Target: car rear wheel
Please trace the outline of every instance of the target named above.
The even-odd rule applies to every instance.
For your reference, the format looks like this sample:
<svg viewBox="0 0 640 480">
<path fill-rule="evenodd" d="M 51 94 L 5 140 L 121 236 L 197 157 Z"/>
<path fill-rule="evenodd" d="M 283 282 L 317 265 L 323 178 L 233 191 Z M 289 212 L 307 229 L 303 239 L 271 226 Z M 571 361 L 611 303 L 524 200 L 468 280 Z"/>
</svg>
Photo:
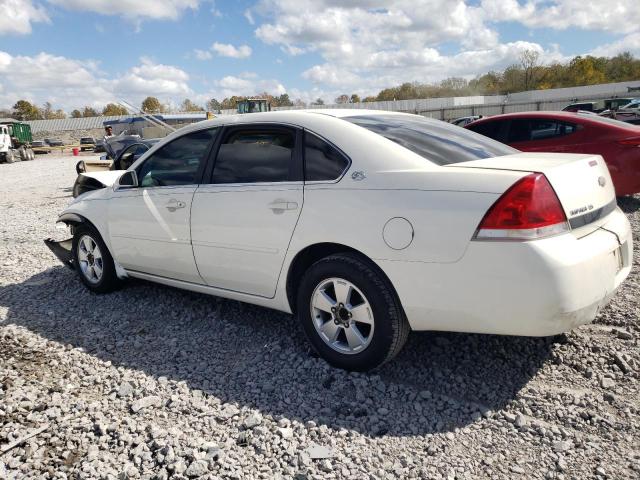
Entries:
<svg viewBox="0 0 640 480">
<path fill-rule="evenodd" d="M 410 329 L 396 293 L 382 273 L 372 264 L 360 255 L 345 253 L 330 256 L 320 260 L 311 266 L 302 279 L 298 293 L 297 310 L 300 322 L 306 335 L 316 352 L 332 365 L 348 370 L 363 371 L 375 368 L 396 356 L 406 341 Z"/>
<path fill-rule="evenodd" d="M 74 263 L 76 269 L 81 280 L 88 289 L 96 293 L 107 293 L 115 290 L 120 286 L 121 282 L 116 274 L 114 262 L 110 254 L 99 233 L 92 227 L 88 225 L 81 225 L 76 228 L 73 239 L 72 248 Z"/>
</svg>

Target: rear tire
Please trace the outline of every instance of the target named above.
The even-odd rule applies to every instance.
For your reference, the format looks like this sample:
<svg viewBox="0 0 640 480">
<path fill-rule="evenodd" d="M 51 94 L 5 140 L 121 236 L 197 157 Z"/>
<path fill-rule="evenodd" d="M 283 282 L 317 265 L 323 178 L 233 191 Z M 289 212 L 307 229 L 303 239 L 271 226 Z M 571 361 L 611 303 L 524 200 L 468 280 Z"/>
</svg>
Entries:
<svg viewBox="0 0 640 480">
<path fill-rule="evenodd" d="M 99 294 L 112 292 L 120 287 L 122 282 L 117 276 L 113 259 L 108 249 L 97 230 L 90 225 L 82 224 L 75 229 L 72 245 L 72 250 L 74 265 L 83 284 L 91 291 Z"/>
<path fill-rule="evenodd" d="M 10 164 L 15 162 L 16 161 L 14 153 L 12 150 L 8 150 L 5 155 L 5 159 L 6 163 Z"/>
<path fill-rule="evenodd" d="M 303 276 L 298 291 L 297 306 L 298 318 L 309 341 L 317 353 L 333 366 L 347 370 L 364 371 L 374 369 L 395 357 L 407 340 L 410 328 L 399 300 L 390 283 L 375 265 L 362 256 L 351 253 L 343 253 L 329 256 L 313 264 Z"/>
<path fill-rule="evenodd" d="M 35 153 L 33 149 L 31 148 L 29 148 L 28 151 L 29 158 L 30 160 L 34 160 L 35 158 Z"/>
<path fill-rule="evenodd" d="M 27 149 L 23 146 L 24 147 L 20 147 L 19 152 L 20 159 L 23 161 L 27 161 L 29 160 L 28 153 Z"/>
</svg>

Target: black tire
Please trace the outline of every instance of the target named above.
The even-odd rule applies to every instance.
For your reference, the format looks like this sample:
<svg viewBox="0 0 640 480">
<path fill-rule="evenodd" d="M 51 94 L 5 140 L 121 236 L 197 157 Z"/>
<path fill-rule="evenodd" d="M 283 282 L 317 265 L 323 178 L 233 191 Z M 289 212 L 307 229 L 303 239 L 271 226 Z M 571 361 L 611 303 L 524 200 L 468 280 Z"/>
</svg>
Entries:
<svg viewBox="0 0 640 480">
<path fill-rule="evenodd" d="M 112 292 L 120 287 L 122 282 L 117 276 L 113 259 L 101 236 L 93 226 L 86 224 L 80 224 L 75 230 L 72 245 L 72 252 L 74 265 L 79 277 L 82 282 L 90 291 L 100 294 Z M 84 272 L 81 263 L 79 248 L 80 240 L 84 237 L 89 237 L 95 244 L 98 248 L 101 254 L 101 261 L 102 273 L 99 279 L 90 279 L 87 273 Z M 92 262 L 97 261 L 92 258 Z"/>
<path fill-rule="evenodd" d="M 29 160 L 28 153 L 27 149 L 24 147 L 20 147 L 19 151 L 19 155 L 22 161 L 27 161 Z"/>
<path fill-rule="evenodd" d="M 297 314 L 302 327 L 309 341 L 317 353 L 333 366 L 347 370 L 358 371 L 365 371 L 373 369 L 387 362 L 397 355 L 407 340 L 410 328 L 398 297 L 390 283 L 378 268 L 363 256 L 352 253 L 341 253 L 324 258 L 313 264 L 302 277 L 297 297 Z M 374 318 L 374 326 L 369 343 L 362 351 L 355 353 L 341 353 L 327 344 L 317 331 L 312 317 L 311 304 L 314 292 L 319 285 L 331 278 L 344 279 L 360 290 L 368 302 Z"/>
<path fill-rule="evenodd" d="M 11 164 L 15 162 L 16 160 L 16 158 L 14 153 L 11 149 L 6 152 L 6 154 L 5 159 L 6 163 Z"/>
</svg>

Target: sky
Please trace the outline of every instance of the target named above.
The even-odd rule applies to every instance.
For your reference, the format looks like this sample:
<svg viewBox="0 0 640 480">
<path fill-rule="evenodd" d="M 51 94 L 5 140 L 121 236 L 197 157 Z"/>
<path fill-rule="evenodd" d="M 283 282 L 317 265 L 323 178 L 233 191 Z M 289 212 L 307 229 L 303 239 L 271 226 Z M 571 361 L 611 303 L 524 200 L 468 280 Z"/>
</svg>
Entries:
<svg viewBox="0 0 640 480">
<path fill-rule="evenodd" d="M 340 94 L 376 95 L 379 90 L 405 82 L 435 82 L 454 75 L 469 78 L 516 63 L 522 50 L 538 50 L 542 62 L 564 61 L 578 55 L 590 54 L 610 56 L 627 50 L 640 57 L 640 0 L 226 0 L 0 0 L 0 108 L 9 108 L 20 98 L 40 105 L 47 101 L 68 111 L 87 105 L 100 108 L 108 102 L 124 100 L 137 104 L 149 94 L 174 107 L 187 97 L 203 106 L 208 99 L 268 92 L 275 95 L 287 92 L 292 100 L 300 99 L 307 103 L 321 97 L 327 104 Z"/>
</svg>

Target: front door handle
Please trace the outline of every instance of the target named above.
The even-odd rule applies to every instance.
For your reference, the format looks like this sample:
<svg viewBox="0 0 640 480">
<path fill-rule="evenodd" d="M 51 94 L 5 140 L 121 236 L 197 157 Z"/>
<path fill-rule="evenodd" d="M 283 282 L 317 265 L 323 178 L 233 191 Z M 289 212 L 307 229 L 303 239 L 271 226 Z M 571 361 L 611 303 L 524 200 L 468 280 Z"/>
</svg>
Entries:
<svg viewBox="0 0 640 480">
<path fill-rule="evenodd" d="M 185 208 L 186 204 L 185 203 L 181 201 L 177 201 L 176 199 L 171 199 L 166 205 L 167 210 L 171 211 L 169 212 L 174 212 L 178 209 Z"/>
<path fill-rule="evenodd" d="M 291 202 L 284 200 L 278 200 L 268 204 L 268 208 L 272 210 L 276 213 L 279 211 L 290 210 L 295 210 L 299 207 L 297 202 Z"/>
</svg>

